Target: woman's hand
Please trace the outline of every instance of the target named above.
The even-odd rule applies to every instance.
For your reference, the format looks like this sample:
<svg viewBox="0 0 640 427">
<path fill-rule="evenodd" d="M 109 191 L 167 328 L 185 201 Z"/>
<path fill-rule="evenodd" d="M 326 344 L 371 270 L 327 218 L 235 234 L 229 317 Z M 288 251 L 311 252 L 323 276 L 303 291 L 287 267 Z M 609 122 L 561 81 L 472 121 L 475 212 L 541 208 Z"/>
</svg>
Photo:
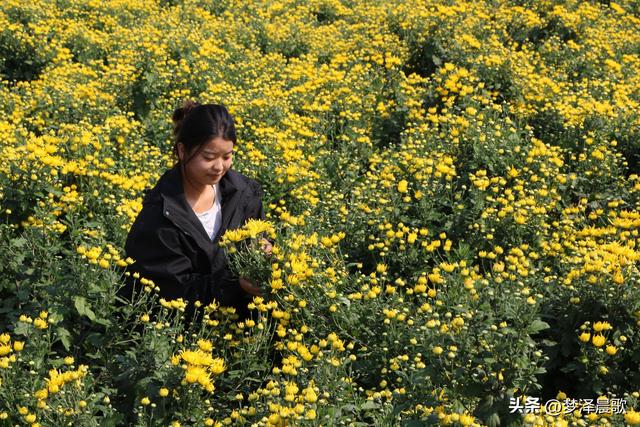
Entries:
<svg viewBox="0 0 640 427">
<path fill-rule="evenodd" d="M 258 296 L 262 295 L 262 290 L 258 287 L 254 286 L 252 283 L 247 280 L 243 278 L 240 278 L 239 281 L 241 288 L 247 293 L 251 295 Z"/>
<path fill-rule="evenodd" d="M 261 248 L 264 253 L 269 256 L 271 255 L 272 251 L 272 245 L 270 241 L 264 238 L 262 238 L 261 241 Z"/>
</svg>

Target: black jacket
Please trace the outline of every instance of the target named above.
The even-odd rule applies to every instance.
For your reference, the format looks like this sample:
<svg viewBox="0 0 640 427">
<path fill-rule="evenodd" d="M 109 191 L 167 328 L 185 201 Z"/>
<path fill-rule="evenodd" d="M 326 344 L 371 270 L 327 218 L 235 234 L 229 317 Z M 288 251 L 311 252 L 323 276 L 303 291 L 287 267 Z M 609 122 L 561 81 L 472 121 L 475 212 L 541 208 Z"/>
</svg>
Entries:
<svg viewBox="0 0 640 427">
<path fill-rule="evenodd" d="M 246 303 L 251 299 L 240 287 L 237 279 L 230 271 L 224 251 L 218 245 L 220 237 L 226 230 L 241 227 L 248 218 L 264 219 L 262 200 L 263 193 L 258 183 L 235 171 L 229 169 L 219 182 L 222 217 L 220 229 L 212 241 L 185 198 L 180 170 L 177 166 L 164 173 L 154 188 L 145 195 L 142 208 L 131 228 L 125 244 L 125 254 L 135 260 L 128 270 L 139 272 L 141 276 L 152 280 L 160 289 L 160 296 L 168 300 L 182 298 L 192 303 L 199 301 L 206 305 L 214 299 L 223 305 L 234 306 L 241 312 L 246 311 Z M 130 283 L 128 293 L 132 289 Z"/>
</svg>

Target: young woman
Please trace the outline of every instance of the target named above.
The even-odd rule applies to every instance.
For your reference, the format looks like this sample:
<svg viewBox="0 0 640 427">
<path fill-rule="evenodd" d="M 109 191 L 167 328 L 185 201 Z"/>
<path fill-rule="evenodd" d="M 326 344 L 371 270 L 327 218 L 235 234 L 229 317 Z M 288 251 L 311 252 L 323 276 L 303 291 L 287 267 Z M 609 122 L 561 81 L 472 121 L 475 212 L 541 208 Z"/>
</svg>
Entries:
<svg viewBox="0 0 640 427">
<path fill-rule="evenodd" d="M 174 152 L 178 163 L 162 175 L 156 185 L 145 196 L 142 209 L 132 226 L 125 244 L 126 254 L 135 260 L 130 269 L 139 272 L 141 276 L 152 280 L 160 288 L 160 296 L 168 300 L 182 298 L 192 304 L 197 300 L 206 306 L 214 300 L 223 305 L 236 307 L 242 318 L 246 313 L 246 305 L 253 295 L 260 295 L 260 289 L 242 278 L 234 277 L 228 267 L 226 256 L 217 243 L 226 230 L 242 226 L 248 218 L 264 219 L 261 188 L 257 182 L 231 169 L 236 134 L 233 120 L 224 106 L 211 104 L 200 105 L 194 102 L 188 102 L 174 112 Z M 265 251 L 270 252 L 270 244 L 266 243 Z"/>
</svg>

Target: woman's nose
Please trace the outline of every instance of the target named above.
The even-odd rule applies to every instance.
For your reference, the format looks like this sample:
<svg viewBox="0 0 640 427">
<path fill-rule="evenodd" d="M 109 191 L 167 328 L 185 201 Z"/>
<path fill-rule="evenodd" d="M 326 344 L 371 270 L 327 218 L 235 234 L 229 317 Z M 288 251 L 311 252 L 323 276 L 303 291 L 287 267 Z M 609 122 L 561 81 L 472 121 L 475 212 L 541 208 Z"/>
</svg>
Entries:
<svg viewBox="0 0 640 427">
<path fill-rule="evenodd" d="M 214 171 L 219 172 L 223 170 L 223 163 L 221 159 L 217 159 L 215 160 L 214 160 L 211 166 L 211 169 Z"/>
</svg>

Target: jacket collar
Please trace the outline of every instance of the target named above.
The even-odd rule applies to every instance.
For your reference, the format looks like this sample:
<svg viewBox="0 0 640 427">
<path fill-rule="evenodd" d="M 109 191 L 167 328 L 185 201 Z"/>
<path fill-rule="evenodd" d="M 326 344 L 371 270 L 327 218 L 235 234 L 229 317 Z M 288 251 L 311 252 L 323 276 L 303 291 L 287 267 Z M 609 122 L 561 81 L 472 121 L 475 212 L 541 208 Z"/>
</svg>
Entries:
<svg viewBox="0 0 640 427">
<path fill-rule="evenodd" d="M 234 211 L 237 207 L 240 195 L 245 185 L 240 174 L 232 170 L 228 170 L 218 183 L 221 195 L 221 209 L 222 222 L 218 233 L 212 242 L 193 210 L 186 200 L 180 166 L 176 165 L 162 176 L 158 182 L 157 189 L 162 201 L 163 216 L 186 234 L 191 236 L 205 253 L 210 253 L 214 247 L 213 242 L 217 242 L 228 226 Z"/>
</svg>

